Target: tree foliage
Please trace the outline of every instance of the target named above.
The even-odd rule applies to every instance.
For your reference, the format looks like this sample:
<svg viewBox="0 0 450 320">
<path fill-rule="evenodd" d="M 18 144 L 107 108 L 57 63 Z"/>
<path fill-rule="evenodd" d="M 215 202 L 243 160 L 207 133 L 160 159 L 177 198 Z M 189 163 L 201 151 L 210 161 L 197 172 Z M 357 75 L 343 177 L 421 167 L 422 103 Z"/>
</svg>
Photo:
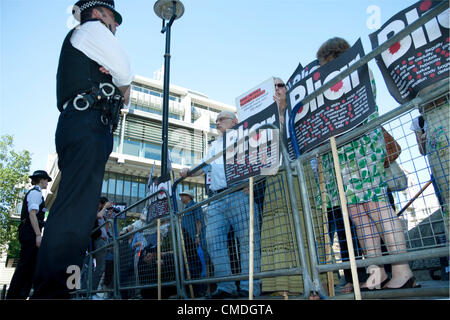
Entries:
<svg viewBox="0 0 450 320">
<path fill-rule="evenodd" d="M 17 248 L 17 223 L 11 219 L 11 213 L 20 200 L 20 195 L 26 183 L 29 182 L 28 174 L 30 169 L 31 159 L 30 152 L 25 150 L 20 152 L 14 152 L 13 137 L 9 135 L 4 135 L 0 137 L 0 225 L 0 253 L 3 252 L 8 244 L 12 244 L 11 249 Z"/>
</svg>

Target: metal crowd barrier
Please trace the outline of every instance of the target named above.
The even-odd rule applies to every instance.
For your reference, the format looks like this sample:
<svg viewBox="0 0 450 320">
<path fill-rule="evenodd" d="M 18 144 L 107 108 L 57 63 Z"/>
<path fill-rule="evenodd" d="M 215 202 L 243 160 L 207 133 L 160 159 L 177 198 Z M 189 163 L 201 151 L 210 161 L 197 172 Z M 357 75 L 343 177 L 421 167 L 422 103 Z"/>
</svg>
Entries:
<svg viewBox="0 0 450 320">
<path fill-rule="evenodd" d="M 294 116 L 290 120 L 290 130 L 297 158 L 291 165 L 296 169 L 301 189 L 301 199 L 306 216 L 308 240 L 309 245 L 316 244 L 317 249 L 321 248 L 325 251 L 325 255 L 310 251 L 313 268 L 312 274 L 347 269 L 351 266 L 350 262 L 335 263 L 332 245 L 334 232 L 330 233 L 329 228 L 336 229 L 336 221 L 343 218 L 336 218 L 334 214 L 342 216 L 341 210 L 333 212 L 331 208 L 327 211 L 325 203 L 315 203 L 309 199 L 320 193 L 323 198 L 326 190 L 320 190 L 320 181 L 324 172 L 320 167 L 323 157 L 332 151 L 329 144 L 325 144 L 303 155 L 299 155 L 298 147 L 295 140 L 294 123 Z M 448 137 L 446 137 L 447 144 L 442 149 L 435 153 L 442 154 L 434 168 L 438 167 L 440 171 L 439 177 L 434 177 L 447 183 L 442 192 L 446 193 L 447 202 L 437 205 L 435 219 L 426 221 L 431 234 L 426 240 L 420 234 L 413 240 L 408 233 L 405 240 L 398 241 L 394 245 L 395 249 L 388 250 L 395 254 L 367 257 L 362 258 L 358 245 L 358 239 L 354 236 L 355 248 L 356 266 L 361 268 L 392 263 L 403 263 L 421 259 L 444 257 L 449 257 L 448 236 L 448 169 L 449 165 L 448 152 Z M 400 106 L 394 110 L 363 126 L 358 127 L 336 139 L 337 146 L 344 146 L 348 143 L 354 141 L 384 124 L 388 124 L 391 135 L 402 144 L 407 144 L 406 133 L 413 134 L 406 125 L 411 124 L 413 110 L 441 99 L 441 104 L 448 104 L 448 78 L 434 88 L 433 91 Z M 363 65 L 443 11 L 448 8 L 448 4 L 444 2 L 432 10 L 394 36 L 308 96 L 302 101 L 304 105 Z M 414 197 L 410 196 L 406 201 L 394 201 L 392 210 L 399 206 L 400 215 L 407 216 L 407 207 L 420 196 L 428 182 L 430 176 L 423 181 L 423 171 L 432 171 L 431 166 L 423 165 L 419 168 L 415 167 L 417 156 L 412 156 L 412 148 L 418 148 L 416 145 L 406 147 L 402 146 L 402 153 L 398 159 L 400 163 L 406 167 L 409 163 L 413 168 L 411 174 L 421 178 L 416 185 L 421 189 Z M 398 297 L 404 295 L 404 289 L 394 293 L 390 290 L 375 291 L 364 293 L 363 297 Z M 391 228 L 389 233 L 398 234 L 405 232 L 398 225 L 394 217 L 392 222 L 380 220 L 384 228 Z M 360 221 L 360 234 L 362 228 L 374 228 L 374 221 Z M 434 293 L 448 295 L 448 289 L 428 290 L 430 295 Z M 388 210 L 391 203 L 383 207 L 373 208 L 370 212 Z M 348 244 L 353 241 L 345 233 L 345 240 L 339 240 L 341 244 Z M 316 161 L 320 169 L 311 169 L 311 161 Z M 411 289 L 409 294 L 417 294 L 425 289 Z M 369 242 L 363 234 L 357 237 L 361 240 Z M 446 241 L 438 241 L 438 236 L 442 240 L 442 234 L 446 236 Z M 291 113 L 295 114 L 301 106 L 297 106 Z M 308 170 L 315 173 L 307 175 Z M 387 227 L 389 223 L 397 226 Z M 444 122 L 449 120 L 444 116 Z M 314 232 L 321 229 L 321 233 Z M 371 186 L 375 188 L 380 186 Z"/>
<path fill-rule="evenodd" d="M 145 291 L 144 295 L 153 295 L 152 289 L 160 287 L 167 288 L 175 287 L 175 290 L 171 290 L 176 297 L 186 296 L 182 292 L 179 279 L 179 265 L 178 258 L 180 254 L 169 247 L 178 248 L 172 244 L 176 243 L 176 232 L 172 226 L 176 226 L 174 218 L 171 198 L 166 190 L 159 190 L 123 210 L 112 219 L 94 229 L 92 233 L 109 224 L 113 229 L 111 241 L 103 247 L 88 252 L 86 260 L 89 261 L 86 270 L 87 283 L 86 288 L 81 288 L 73 293 L 76 299 L 91 298 L 94 293 L 112 293 L 111 299 L 136 299 Z M 162 191 L 169 200 L 168 205 L 169 209 L 167 215 L 160 218 L 124 234 L 120 235 L 117 227 L 119 218 L 127 212 L 161 193 Z M 98 252 L 112 250 L 113 254 L 112 273 L 112 289 L 108 288 L 99 290 L 92 287 L 93 273 L 93 258 Z M 172 262 L 166 263 L 163 270 L 158 271 L 157 260 L 157 252 L 158 248 L 155 236 L 160 223 L 168 227 L 169 231 L 161 242 L 168 238 L 169 246 L 160 246 L 162 260 Z M 138 235 L 137 241 L 144 242 L 135 249 L 130 247 L 134 235 Z M 157 278 L 162 279 L 159 284 Z M 159 291 L 154 298 L 158 298 Z"/>
<path fill-rule="evenodd" d="M 315 244 L 316 252 L 310 252 L 315 272 L 320 273 L 349 269 L 348 252 L 344 252 L 349 241 L 353 241 L 355 249 L 356 264 L 357 268 L 366 268 L 375 265 L 385 265 L 406 262 L 410 264 L 416 260 L 436 258 L 449 256 L 448 240 L 441 241 L 448 238 L 448 214 L 443 213 L 448 207 L 448 202 L 438 204 L 434 189 L 425 189 L 429 186 L 431 167 L 420 153 L 417 144 L 409 144 L 408 136 L 415 136 L 410 127 L 411 121 L 419 115 L 417 108 L 440 98 L 449 103 L 448 83 L 443 83 L 434 91 L 416 99 L 347 134 L 337 139 L 337 145 L 342 146 L 382 125 L 398 141 L 402 148 L 400 157 L 396 160 L 407 173 L 409 183 L 407 189 L 399 192 L 393 192 L 393 201 L 379 206 L 376 210 L 382 210 L 391 205 L 396 215 L 401 211 L 400 218 L 403 225 L 401 230 L 395 230 L 405 234 L 405 240 L 395 245 L 407 247 L 403 250 L 386 250 L 394 252 L 388 255 L 384 254 L 377 257 L 363 257 L 361 245 L 357 241 L 364 237 L 353 235 L 353 239 L 348 239 L 344 233 L 343 218 L 339 208 L 323 210 L 323 204 L 317 202 L 317 195 L 321 192 L 318 176 L 324 173 L 320 171 L 315 173 L 311 165 L 311 161 L 320 161 L 321 157 L 330 152 L 330 145 L 324 146 L 300 156 L 292 165 L 296 168 L 300 182 L 303 181 L 301 198 L 306 214 L 308 241 Z M 416 224 L 416 233 L 408 232 L 405 224 L 411 215 L 406 206 L 419 202 L 423 205 L 422 211 L 428 213 L 421 224 Z M 362 296 L 368 298 L 389 298 L 405 296 L 405 290 L 378 290 L 373 292 L 364 292 Z M 406 289 L 408 296 L 423 296 L 425 291 L 429 295 L 439 295 L 448 296 L 448 288 Z M 441 178 L 449 181 L 448 170 L 450 158 L 441 158 L 441 164 L 447 168 Z M 334 252 L 334 237 L 338 238 L 338 252 Z M 373 221 L 366 223 L 366 227 L 371 227 Z M 330 227 L 336 231 L 330 233 Z M 446 148 L 448 152 L 448 136 Z M 448 194 L 448 183 L 447 190 L 442 190 Z M 316 201 L 309 201 L 312 197 Z M 345 253 L 347 259 L 342 258 Z"/>
<path fill-rule="evenodd" d="M 155 221 L 125 235 L 117 235 L 117 216 L 113 222 L 113 241 L 103 248 L 89 252 L 89 279 L 91 279 L 93 254 L 100 250 L 112 249 L 114 254 L 113 269 L 113 298 L 133 298 L 138 290 L 143 298 L 155 298 L 154 288 L 174 288 L 173 295 L 180 299 L 196 298 L 204 294 L 208 287 L 225 282 L 241 282 L 241 287 L 250 276 L 250 272 L 263 293 L 275 291 L 279 287 L 296 293 L 306 299 L 312 294 L 325 298 L 335 296 L 336 274 L 341 270 L 352 269 L 352 258 L 344 245 L 353 243 L 354 268 L 367 269 L 371 266 L 413 262 L 422 259 L 445 257 L 449 256 L 448 235 L 448 217 L 442 212 L 448 209 L 448 203 L 439 203 L 433 209 L 430 205 L 435 198 L 430 185 L 430 161 L 419 154 L 417 144 L 410 144 L 412 132 L 409 127 L 413 118 L 419 115 L 417 110 L 439 99 L 448 104 L 448 82 L 440 85 L 431 92 L 406 103 L 363 126 L 358 127 L 336 139 L 337 147 L 342 146 L 382 126 L 389 132 L 402 147 L 402 151 L 397 161 L 408 174 L 409 185 L 405 192 L 391 192 L 393 201 L 377 208 L 371 208 L 373 213 L 382 210 L 396 211 L 395 221 L 410 217 L 415 204 L 421 200 L 428 215 L 417 227 L 417 234 L 408 233 L 403 223 L 400 227 L 396 221 L 391 231 L 404 234 L 387 250 L 389 254 L 367 256 L 362 250 L 363 233 L 349 237 L 343 234 L 342 213 L 334 212 L 318 199 L 317 195 L 323 195 L 323 170 L 312 166 L 311 161 L 322 163 L 321 159 L 331 152 L 330 146 L 325 144 L 290 161 L 286 146 L 280 142 L 283 163 L 277 175 L 255 177 L 254 262 L 253 270 L 248 269 L 248 212 L 248 197 L 244 196 L 248 182 L 239 183 L 191 207 L 178 210 L 176 189 L 183 178 L 177 179 L 173 185 L 173 194 L 168 216 L 161 219 L 169 224 L 172 247 L 167 250 L 167 259 L 158 267 L 154 260 L 154 246 L 149 247 L 137 258 L 123 249 L 130 236 L 141 233 L 152 237 L 158 230 Z M 448 5 L 443 2 L 404 29 L 304 99 L 304 105 L 323 92 L 446 9 Z M 381 290 L 361 293 L 364 298 L 392 298 L 410 296 L 448 295 L 448 290 L 420 288 L 404 290 Z M 229 223 L 214 220 L 214 211 L 226 214 L 232 222 L 233 232 L 229 233 Z M 443 174 L 435 179 L 448 179 L 448 157 L 440 160 Z M 156 195 L 159 191 L 122 210 L 122 215 Z M 77 295 L 89 295 L 99 291 L 89 285 L 87 289 L 76 291 Z M 123 266 L 129 265 L 133 258 L 134 273 L 128 279 Z M 190 175 L 202 169 L 214 158 L 193 168 Z M 373 220 L 358 224 L 369 229 L 373 227 Z M 291 137 L 295 137 L 293 116 L 290 125 Z M 277 129 L 272 125 L 266 125 L 257 129 Z M 197 227 L 196 217 L 205 222 Z M 358 290 L 349 297 L 358 298 Z M 446 242 L 442 240 L 442 235 L 446 236 Z M 245 137 L 236 143 L 244 142 Z"/>
</svg>

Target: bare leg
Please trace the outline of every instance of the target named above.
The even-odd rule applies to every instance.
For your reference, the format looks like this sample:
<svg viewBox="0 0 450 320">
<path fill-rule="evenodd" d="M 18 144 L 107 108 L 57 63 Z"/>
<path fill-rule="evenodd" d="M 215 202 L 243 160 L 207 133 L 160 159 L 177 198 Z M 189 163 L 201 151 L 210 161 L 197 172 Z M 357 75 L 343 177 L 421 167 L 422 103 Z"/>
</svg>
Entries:
<svg viewBox="0 0 450 320">
<path fill-rule="evenodd" d="M 371 218 L 375 221 L 380 232 L 383 234 L 383 238 L 386 244 L 390 254 L 402 253 L 406 253 L 406 242 L 401 221 L 392 212 L 390 206 L 381 203 L 369 202 L 368 204 Z M 399 288 L 409 280 L 413 275 L 408 263 L 397 263 L 392 265 L 392 278 L 386 287 L 391 288 Z"/>
<path fill-rule="evenodd" d="M 368 214 L 369 207 L 364 204 L 357 204 L 349 207 L 350 216 L 356 227 L 356 230 L 360 244 L 364 251 L 366 257 L 377 257 L 382 255 L 381 247 L 380 234 L 376 228 L 375 224 L 371 220 Z M 370 266 L 368 269 L 370 275 L 364 284 L 361 285 L 361 288 L 375 288 L 388 278 L 388 277 L 383 266 Z"/>
</svg>

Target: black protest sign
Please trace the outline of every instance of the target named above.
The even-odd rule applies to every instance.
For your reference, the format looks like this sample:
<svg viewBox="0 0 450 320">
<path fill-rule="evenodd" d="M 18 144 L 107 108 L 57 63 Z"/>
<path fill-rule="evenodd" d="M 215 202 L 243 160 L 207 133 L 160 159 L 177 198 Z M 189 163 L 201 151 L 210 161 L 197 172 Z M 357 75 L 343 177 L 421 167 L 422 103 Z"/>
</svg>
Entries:
<svg viewBox="0 0 450 320">
<path fill-rule="evenodd" d="M 318 146 L 331 137 L 345 132 L 357 126 L 376 110 L 367 64 L 358 69 L 300 108 L 295 115 L 291 114 L 290 117 L 295 116 L 294 125 L 296 139 L 301 153 L 306 152 Z M 287 97 L 293 111 L 297 106 L 302 105 L 302 100 L 316 90 L 360 59 L 365 54 L 360 38 L 354 46 L 337 58 L 312 72 L 306 77 L 295 84 L 288 92 Z"/>
<path fill-rule="evenodd" d="M 390 93 L 400 103 L 404 103 L 415 98 L 417 94 L 421 90 L 442 79 L 448 78 L 449 70 L 449 12 L 446 10 L 393 45 L 376 58 L 377 63 L 382 73 Z M 441 2 L 428 0 L 420 1 L 396 14 L 377 31 L 369 35 L 373 49 L 379 46 L 419 18 Z"/>
<path fill-rule="evenodd" d="M 268 129 L 256 132 L 257 128 L 265 124 L 272 124 L 279 128 L 279 117 L 277 104 L 275 102 L 268 107 L 243 121 L 224 133 L 223 144 L 225 151 L 223 155 L 226 180 L 228 185 L 235 182 L 257 175 L 263 175 L 274 174 L 278 171 L 279 163 L 279 136 L 277 131 Z M 241 143 L 236 143 L 245 137 Z"/>
<path fill-rule="evenodd" d="M 152 184 L 149 188 L 150 194 L 155 194 L 157 191 L 158 193 L 150 198 L 149 197 L 147 208 L 147 223 L 150 223 L 152 220 L 160 218 L 169 214 L 169 201 L 171 201 L 172 191 L 172 183 L 169 174 L 164 177 L 159 177 L 156 182 Z M 169 199 L 167 196 L 168 193 Z M 167 193 L 163 191 L 167 191 Z"/>
<path fill-rule="evenodd" d="M 288 92 L 300 81 L 308 76 L 313 72 L 320 67 L 319 61 L 316 60 L 304 67 L 300 63 L 297 68 L 286 83 L 286 88 Z M 283 143 L 288 146 L 288 151 L 290 159 L 293 160 L 295 159 L 295 154 L 290 135 L 289 124 L 289 119 L 291 114 L 292 108 L 288 100 L 287 106 L 284 113 L 283 136 Z"/>
</svg>

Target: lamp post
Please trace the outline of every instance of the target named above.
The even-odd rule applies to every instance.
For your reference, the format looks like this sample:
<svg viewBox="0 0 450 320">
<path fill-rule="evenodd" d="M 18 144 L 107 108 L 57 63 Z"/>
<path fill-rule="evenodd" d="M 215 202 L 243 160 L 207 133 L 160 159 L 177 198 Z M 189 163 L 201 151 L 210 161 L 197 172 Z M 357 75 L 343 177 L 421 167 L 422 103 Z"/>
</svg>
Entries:
<svg viewBox="0 0 450 320">
<path fill-rule="evenodd" d="M 166 40 L 164 60 L 164 73 L 163 96 L 163 108 L 162 139 L 163 144 L 161 162 L 161 176 L 163 177 L 167 175 L 168 171 L 168 129 L 169 107 L 169 92 L 170 60 L 170 41 L 171 27 L 174 21 L 182 16 L 184 12 L 184 5 L 178 0 L 158 0 L 154 5 L 154 11 L 156 15 L 162 19 L 162 28 L 161 33 L 166 33 Z M 166 19 L 169 22 L 166 24 Z"/>
</svg>

